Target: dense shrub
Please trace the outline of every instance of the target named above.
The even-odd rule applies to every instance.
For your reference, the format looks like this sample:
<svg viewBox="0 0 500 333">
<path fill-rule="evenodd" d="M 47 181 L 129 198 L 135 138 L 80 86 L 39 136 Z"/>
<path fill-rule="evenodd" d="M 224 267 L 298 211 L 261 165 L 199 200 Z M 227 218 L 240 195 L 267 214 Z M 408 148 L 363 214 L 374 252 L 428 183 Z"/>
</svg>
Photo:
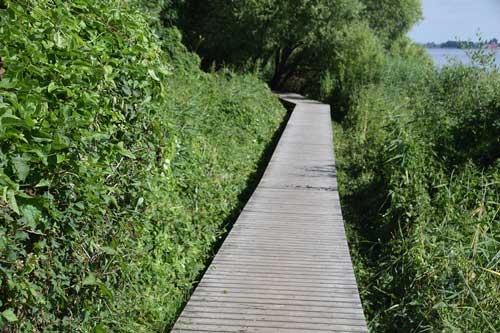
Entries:
<svg viewBox="0 0 500 333">
<path fill-rule="evenodd" d="M 498 124 L 500 93 L 498 87 L 499 73 L 493 68 L 453 65 L 437 70 L 419 52 L 395 50 L 382 76 L 382 81 L 363 90 L 358 96 L 346 122 L 335 127 L 342 204 L 348 225 L 363 303 L 373 331 L 406 332 L 441 331 L 496 332 L 500 324 L 497 312 L 500 298 L 498 250 L 500 246 L 500 165 L 498 160 L 499 132 Z"/>
<path fill-rule="evenodd" d="M 443 93 L 440 99 L 450 113 L 451 122 L 449 130 L 449 137 L 443 137 L 442 150 L 448 150 L 452 164 L 461 164 L 471 158 L 480 165 L 486 167 L 500 157 L 500 73 L 496 71 L 482 70 L 461 65 L 444 68 L 440 73 L 439 79 L 442 84 Z"/>
<path fill-rule="evenodd" d="M 238 77 L 228 73 L 209 75 L 198 71 L 195 58 L 184 52 L 175 30 L 163 31 L 163 42 L 152 31 L 150 19 L 125 1 L 7 0 L 0 12 L 0 55 L 5 58 L 7 71 L 0 85 L 0 331 L 11 332 L 121 332 L 142 332 L 163 331 L 171 324 L 190 291 L 224 223 L 239 206 L 238 196 L 244 191 L 261 155 L 283 116 L 283 110 L 264 85 L 252 77 Z"/>
<path fill-rule="evenodd" d="M 319 93 L 319 97 L 332 104 L 334 111 L 342 116 L 348 113 L 349 109 L 354 105 L 354 101 L 358 92 L 368 85 L 376 83 L 380 78 L 381 73 L 385 59 L 385 55 L 384 50 L 379 40 L 366 24 L 361 23 L 349 25 L 343 28 L 336 38 L 335 47 L 336 52 L 331 52 L 331 56 L 327 60 L 327 69 L 326 73 L 319 81 L 320 86 L 318 90 L 312 83 L 310 88 L 309 93 L 315 95 Z M 307 82 L 314 82 L 312 78 Z"/>
</svg>

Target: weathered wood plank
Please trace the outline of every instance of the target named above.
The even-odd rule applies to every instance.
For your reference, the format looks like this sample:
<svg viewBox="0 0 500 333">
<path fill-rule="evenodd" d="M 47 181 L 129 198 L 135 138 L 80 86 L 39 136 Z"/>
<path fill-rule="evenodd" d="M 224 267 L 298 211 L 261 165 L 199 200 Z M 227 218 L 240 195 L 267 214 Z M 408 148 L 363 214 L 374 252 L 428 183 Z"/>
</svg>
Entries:
<svg viewBox="0 0 500 333">
<path fill-rule="evenodd" d="M 270 162 L 257 188 L 191 298 L 174 327 L 175 332 L 367 332 L 365 321 L 350 257 L 340 209 L 329 107 L 318 102 L 308 100 L 296 95 L 287 95 L 281 97 L 297 104 Z"/>
</svg>

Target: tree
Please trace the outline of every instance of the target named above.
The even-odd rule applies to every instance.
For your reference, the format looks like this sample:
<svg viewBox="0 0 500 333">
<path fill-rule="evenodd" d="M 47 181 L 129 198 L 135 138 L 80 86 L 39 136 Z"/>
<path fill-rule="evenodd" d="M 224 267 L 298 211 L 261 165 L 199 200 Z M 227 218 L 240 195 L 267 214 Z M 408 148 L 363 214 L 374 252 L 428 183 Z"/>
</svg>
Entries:
<svg viewBox="0 0 500 333">
<path fill-rule="evenodd" d="M 406 34 L 412 27 L 416 23 L 422 18 L 422 8 L 420 0 L 361 0 L 365 6 L 364 14 L 371 27 L 384 42 L 385 46 L 390 46 L 395 41 Z"/>
<path fill-rule="evenodd" d="M 364 85 L 377 76 L 375 69 L 380 63 L 378 54 L 383 52 L 379 45 L 389 48 L 393 42 L 403 36 L 421 17 L 420 0 L 222 0 L 169 0 L 180 3 L 178 24 L 184 32 L 185 41 L 190 49 L 197 52 L 202 57 L 202 65 L 207 70 L 214 62 L 217 66 L 230 65 L 245 69 L 246 65 L 259 62 L 263 68 L 269 69 L 269 79 L 272 89 L 281 89 L 294 82 L 293 89 L 300 91 L 305 87 L 319 95 L 321 77 L 324 90 L 330 90 L 336 85 L 347 85 L 340 90 L 346 93 L 354 79 L 346 76 L 353 74 Z M 348 64 L 357 66 L 355 70 L 344 69 L 342 64 Z M 371 70 L 361 75 L 356 71 L 361 68 L 367 68 Z M 333 84 L 326 84 L 325 78 L 331 79 Z M 372 55 L 366 58 L 367 52 L 368 48 Z M 356 58 L 360 63 L 348 62 Z M 373 64 L 369 64 L 371 56 Z"/>
<path fill-rule="evenodd" d="M 261 61 L 264 65 L 272 64 L 273 72 L 270 85 L 276 89 L 281 88 L 285 82 L 298 72 L 307 69 L 318 69 L 319 64 L 318 60 L 326 54 L 334 52 L 336 39 L 343 27 L 357 21 L 363 8 L 360 2 L 356 0 L 268 0 L 227 1 L 223 0 L 205 1 L 193 0 L 187 2 L 181 11 L 180 24 L 185 34 L 188 46 L 200 54 L 204 65 L 208 66 L 213 62 L 220 64 L 228 63 L 238 66 L 242 66 L 249 62 Z"/>
</svg>

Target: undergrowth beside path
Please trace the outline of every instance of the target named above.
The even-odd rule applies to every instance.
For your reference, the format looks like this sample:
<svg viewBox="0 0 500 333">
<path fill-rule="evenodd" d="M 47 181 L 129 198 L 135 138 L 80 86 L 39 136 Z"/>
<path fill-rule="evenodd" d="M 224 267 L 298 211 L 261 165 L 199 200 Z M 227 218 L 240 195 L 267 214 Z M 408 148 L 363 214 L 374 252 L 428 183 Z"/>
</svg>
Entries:
<svg viewBox="0 0 500 333">
<path fill-rule="evenodd" d="M 221 225 L 240 205 L 239 196 L 247 187 L 263 153 L 286 112 L 263 83 L 251 76 L 240 76 L 227 71 L 208 75 L 198 69 L 198 59 L 185 50 L 175 29 L 152 32 L 150 17 L 126 1 L 112 0 L 86 1 L 39 0 L 7 1 L 0 11 L 0 52 L 7 70 L 0 83 L 0 332 L 163 332 L 172 324 L 222 230 Z"/>
<path fill-rule="evenodd" d="M 380 83 L 371 85 L 358 92 L 345 122 L 335 125 L 335 135 L 341 199 L 362 299 L 372 332 L 498 332 L 500 328 L 500 208 L 500 74 L 494 67 L 483 66 L 487 61 L 479 62 L 474 68 L 456 64 L 439 69 L 420 56 L 394 57 L 389 58 Z M 477 59 L 487 60 L 486 55 L 476 54 Z"/>
</svg>

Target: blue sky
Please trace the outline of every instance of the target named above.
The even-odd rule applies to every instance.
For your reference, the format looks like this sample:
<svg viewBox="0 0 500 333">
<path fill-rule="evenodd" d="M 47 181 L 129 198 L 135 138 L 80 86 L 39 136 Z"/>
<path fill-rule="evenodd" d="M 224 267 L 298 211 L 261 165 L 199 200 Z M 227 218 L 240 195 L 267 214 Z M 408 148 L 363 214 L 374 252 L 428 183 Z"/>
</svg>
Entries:
<svg viewBox="0 0 500 333">
<path fill-rule="evenodd" d="M 458 39 L 463 40 L 477 40 L 476 35 L 479 30 L 482 37 L 486 39 L 490 39 L 494 37 L 500 39 L 500 0 L 421 0 L 423 5 L 424 20 L 419 23 L 408 35 L 417 42 L 441 42 Z"/>
</svg>

